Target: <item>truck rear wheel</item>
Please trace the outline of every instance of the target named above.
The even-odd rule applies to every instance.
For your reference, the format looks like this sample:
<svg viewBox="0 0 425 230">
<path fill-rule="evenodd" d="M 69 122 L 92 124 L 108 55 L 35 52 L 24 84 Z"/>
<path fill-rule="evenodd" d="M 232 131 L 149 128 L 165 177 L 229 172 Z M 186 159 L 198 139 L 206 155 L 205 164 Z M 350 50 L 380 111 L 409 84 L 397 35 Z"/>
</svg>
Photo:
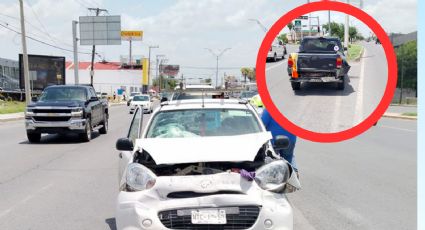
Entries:
<svg viewBox="0 0 425 230">
<path fill-rule="evenodd" d="M 92 134 L 92 129 L 90 117 L 89 119 L 88 117 L 86 121 L 85 132 L 80 134 L 79 136 L 82 141 L 85 142 L 89 142 L 91 140 Z"/>
<path fill-rule="evenodd" d="M 39 143 L 41 139 L 41 134 L 39 133 L 28 133 L 27 131 L 27 137 L 30 143 Z"/>
<path fill-rule="evenodd" d="M 301 84 L 300 82 L 291 82 L 292 89 L 295 91 L 296 90 L 300 90 Z"/>
</svg>

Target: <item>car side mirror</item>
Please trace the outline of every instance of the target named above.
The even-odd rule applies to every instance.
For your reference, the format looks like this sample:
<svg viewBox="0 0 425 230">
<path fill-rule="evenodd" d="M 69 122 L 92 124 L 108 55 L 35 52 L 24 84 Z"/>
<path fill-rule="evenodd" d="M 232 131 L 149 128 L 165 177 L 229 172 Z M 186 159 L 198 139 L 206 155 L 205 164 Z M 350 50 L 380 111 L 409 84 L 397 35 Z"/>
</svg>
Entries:
<svg viewBox="0 0 425 230">
<path fill-rule="evenodd" d="M 128 138 L 121 138 L 117 140 L 116 145 L 116 149 L 120 151 L 132 151 L 134 146 L 133 145 L 132 141 Z"/>
<path fill-rule="evenodd" d="M 92 97 L 88 100 L 91 101 L 97 101 L 100 99 L 97 97 Z"/>
<path fill-rule="evenodd" d="M 287 149 L 289 147 L 290 143 L 289 138 L 287 136 L 281 135 L 277 135 L 279 136 L 276 136 L 274 143 L 274 149 L 276 150 Z"/>
<path fill-rule="evenodd" d="M 162 97 L 160 102 L 162 103 L 163 102 L 168 101 L 168 98 L 166 97 Z"/>
<path fill-rule="evenodd" d="M 31 98 L 32 103 L 33 102 L 37 102 L 38 98 L 34 96 L 34 97 Z"/>
</svg>

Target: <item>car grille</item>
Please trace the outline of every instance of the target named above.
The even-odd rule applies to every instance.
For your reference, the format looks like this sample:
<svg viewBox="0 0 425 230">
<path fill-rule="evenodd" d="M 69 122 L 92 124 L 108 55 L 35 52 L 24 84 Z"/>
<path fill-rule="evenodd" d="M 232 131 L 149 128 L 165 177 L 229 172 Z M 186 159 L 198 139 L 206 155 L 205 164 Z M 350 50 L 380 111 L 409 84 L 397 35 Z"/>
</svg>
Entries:
<svg viewBox="0 0 425 230">
<path fill-rule="evenodd" d="M 164 226 L 170 229 L 176 229 L 211 230 L 226 230 L 247 229 L 253 226 L 257 219 L 260 211 L 260 207 L 256 206 L 239 206 L 239 214 L 226 214 L 227 224 L 191 224 L 191 215 L 177 216 L 177 210 L 171 210 L 163 211 L 158 214 L 160 220 Z"/>
<path fill-rule="evenodd" d="M 67 121 L 72 117 L 68 116 L 57 117 L 41 116 L 35 116 L 32 118 L 36 121 Z"/>
<path fill-rule="evenodd" d="M 71 113 L 71 109 L 35 109 L 34 108 L 33 113 Z"/>
</svg>

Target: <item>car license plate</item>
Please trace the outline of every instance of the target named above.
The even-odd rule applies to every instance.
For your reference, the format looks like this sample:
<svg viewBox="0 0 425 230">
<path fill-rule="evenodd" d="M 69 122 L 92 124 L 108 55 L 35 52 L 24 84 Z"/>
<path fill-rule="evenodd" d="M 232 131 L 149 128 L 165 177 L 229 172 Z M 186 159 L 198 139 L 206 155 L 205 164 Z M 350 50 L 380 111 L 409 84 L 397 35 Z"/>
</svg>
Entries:
<svg viewBox="0 0 425 230">
<path fill-rule="evenodd" d="M 191 220 L 192 224 L 226 224 L 227 220 L 226 219 L 226 214 L 225 210 L 221 209 L 202 209 L 200 210 L 192 210 L 191 215 Z"/>
<path fill-rule="evenodd" d="M 335 77 L 323 77 L 320 79 L 324 82 L 330 82 L 335 81 Z"/>
</svg>

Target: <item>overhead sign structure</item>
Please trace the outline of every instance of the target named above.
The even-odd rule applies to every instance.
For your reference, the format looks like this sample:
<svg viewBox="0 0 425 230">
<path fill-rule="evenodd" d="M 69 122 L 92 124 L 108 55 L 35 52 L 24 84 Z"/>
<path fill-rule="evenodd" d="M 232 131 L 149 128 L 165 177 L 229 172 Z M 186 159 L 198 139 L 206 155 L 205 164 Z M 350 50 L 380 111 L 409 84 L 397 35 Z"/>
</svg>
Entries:
<svg viewBox="0 0 425 230">
<path fill-rule="evenodd" d="M 117 16 L 79 16 L 80 30 L 80 45 L 121 45 L 121 19 L 119 15 Z"/>
<path fill-rule="evenodd" d="M 297 19 L 307 20 L 308 18 L 308 16 L 301 16 L 297 17 Z"/>
<path fill-rule="evenodd" d="M 294 26 L 297 28 L 301 28 L 301 20 L 295 20 L 294 22 Z"/>
<path fill-rule="evenodd" d="M 143 38 L 143 31 L 121 31 L 121 38 L 122 40 L 126 40 L 141 41 Z"/>
</svg>

